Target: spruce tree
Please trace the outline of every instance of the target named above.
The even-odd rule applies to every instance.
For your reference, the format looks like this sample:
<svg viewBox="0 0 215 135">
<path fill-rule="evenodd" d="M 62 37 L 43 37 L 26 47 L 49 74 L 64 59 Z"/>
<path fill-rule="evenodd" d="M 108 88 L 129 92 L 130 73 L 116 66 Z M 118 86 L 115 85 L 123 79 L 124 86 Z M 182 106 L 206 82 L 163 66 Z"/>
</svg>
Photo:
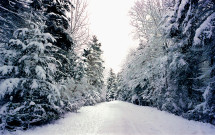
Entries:
<svg viewBox="0 0 215 135">
<path fill-rule="evenodd" d="M 68 51 L 69 50 L 73 50 L 74 44 L 73 46 L 73 41 L 69 32 L 70 22 L 70 20 L 67 14 L 69 12 L 70 12 L 72 5 L 70 1 L 71 0 L 42 0 L 43 8 L 45 17 L 47 18 L 46 21 L 47 29 L 46 27 L 45 32 L 48 32 L 52 34 L 56 39 L 56 45 L 64 50 Z"/>
<path fill-rule="evenodd" d="M 13 32 L 17 29 L 19 28 L 26 27 L 29 21 L 39 24 L 43 20 L 41 14 L 35 10 L 34 9 L 36 8 L 32 8 L 31 5 L 33 1 L 15 0 L 1 0 L 0 3 L 0 42 L 4 42 L 5 43 L 9 41 L 13 36 Z M 36 1 L 38 0 L 33 0 Z"/>
<path fill-rule="evenodd" d="M 92 87 L 93 85 L 93 90 L 91 90 L 91 97 L 97 101 L 95 102 L 100 102 L 104 100 L 105 97 L 101 97 L 103 93 L 104 82 L 104 78 L 103 74 L 104 68 L 103 64 L 104 62 L 102 59 L 102 53 L 103 53 L 101 49 L 101 43 L 98 43 L 98 40 L 96 36 L 93 36 L 93 37 L 89 43 L 89 48 L 85 50 L 84 51 L 84 55 L 83 53 L 85 64 L 85 71 L 88 81 L 88 82 Z"/>
<path fill-rule="evenodd" d="M 109 75 L 107 79 L 107 83 L 106 94 L 106 101 L 108 101 L 115 100 L 117 97 L 117 81 L 116 74 L 112 71 L 114 70 L 110 69 Z"/>
<path fill-rule="evenodd" d="M 183 1 L 181 0 L 177 0 L 176 3 L 173 14 L 168 19 L 165 26 L 166 33 L 168 37 L 173 39 L 174 42 L 172 54 L 178 53 L 183 60 L 187 66 L 178 72 L 173 69 L 172 71 L 170 68 L 170 73 L 175 76 L 169 79 L 171 81 L 177 82 L 178 91 L 182 91 L 178 95 L 181 93 L 185 93 L 184 99 L 186 98 L 189 100 L 182 100 L 191 105 L 184 110 L 188 112 L 184 116 L 191 119 L 199 120 L 212 123 L 214 124 L 214 103 L 213 101 L 214 93 L 212 89 L 214 89 L 214 22 L 215 18 L 214 1 L 210 0 L 201 1 L 187 0 Z M 180 61 L 175 61 L 176 64 L 180 64 L 182 60 L 178 60 Z M 177 59 L 176 55 L 171 58 Z M 175 75 L 176 71 L 178 73 L 177 78 Z"/>
<path fill-rule="evenodd" d="M 32 24 L 30 29 L 26 28 L 20 29 L 14 32 L 14 39 L 11 39 L 8 44 L 5 44 L 1 51 L 1 56 L 0 77 L 1 75 L 0 86 L 1 87 L 0 96 L 1 128 L 14 129 L 26 129 L 32 126 L 44 124 L 52 120 L 59 118 L 61 114 L 72 109 L 67 97 L 62 94 L 64 88 L 61 84 L 62 77 L 64 76 L 62 71 L 59 70 L 62 65 L 59 60 L 54 57 L 58 52 L 53 44 L 56 41 L 51 34 L 41 32 L 37 27 L 37 25 Z"/>
</svg>

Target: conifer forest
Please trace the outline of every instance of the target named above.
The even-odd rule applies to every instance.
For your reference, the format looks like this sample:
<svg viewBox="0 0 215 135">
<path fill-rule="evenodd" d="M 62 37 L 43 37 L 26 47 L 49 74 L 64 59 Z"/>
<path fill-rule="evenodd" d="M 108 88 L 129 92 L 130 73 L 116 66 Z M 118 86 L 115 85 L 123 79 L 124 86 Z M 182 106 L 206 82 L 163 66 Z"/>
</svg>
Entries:
<svg viewBox="0 0 215 135">
<path fill-rule="evenodd" d="M 127 13 L 132 31 L 129 36 L 139 43 L 128 51 L 118 72 L 114 68 L 107 64 L 104 55 L 106 51 L 103 47 L 103 36 L 92 34 L 88 7 L 93 0 L 0 0 L 0 135 L 117 135 L 177 135 L 181 134 L 194 135 L 215 135 L 215 0 L 133 0 Z M 104 14 L 104 16 L 116 24 L 118 19 Z M 100 24 L 114 32 L 118 29 L 111 28 L 111 24 Z M 123 6 L 128 0 L 124 0 L 117 8 L 121 10 Z M 109 2 L 114 8 L 115 1 L 111 0 Z M 116 47 L 108 47 L 113 51 Z M 92 18 L 96 21 L 102 18 Z M 109 38 L 110 41 L 114 43 L 114 39 Z M 118 46 L 123 48 L 123 44 Z"/>
</svg>

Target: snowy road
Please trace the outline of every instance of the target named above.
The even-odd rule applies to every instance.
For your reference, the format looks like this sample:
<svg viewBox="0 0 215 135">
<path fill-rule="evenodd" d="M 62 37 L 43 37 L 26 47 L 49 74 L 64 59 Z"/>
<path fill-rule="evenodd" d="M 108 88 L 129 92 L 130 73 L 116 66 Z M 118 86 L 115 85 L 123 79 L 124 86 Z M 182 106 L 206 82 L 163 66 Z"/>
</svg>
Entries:
<svg viewBox="0 0 215 135">
<path fill-rule="evenodd" d="M 66 115 L 64 119 L 59 120 L 53 124 L 51 124 L 33 129 L 26 132 L 16 132 L 15 135 L 215 135 L 215 127 L 209 124 L 200 123 L 200 122 L 189 121 L 177 116 L 164 112 L 158 110 L 154 108 L 139 106 L 134 105 L 129 103 L 118 101 L 112 101 L 114 102 L 102 103 L 95 106 L 84 107 L 77 113 L 70 113 Z"/>
</svg>

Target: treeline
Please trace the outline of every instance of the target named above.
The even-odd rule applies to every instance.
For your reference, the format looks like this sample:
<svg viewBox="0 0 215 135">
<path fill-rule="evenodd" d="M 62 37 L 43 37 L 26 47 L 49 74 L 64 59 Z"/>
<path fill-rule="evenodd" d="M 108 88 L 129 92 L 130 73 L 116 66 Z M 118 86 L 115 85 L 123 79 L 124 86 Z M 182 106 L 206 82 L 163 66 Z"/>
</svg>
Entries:
<svg viewBox="0 0 215 135">
<path fill-rule="evenodd" d="M 114 98 L 134 103 L 139 105 L 150 106 L 182 116 L 189 119 L 215 124 L 215 3 L 211 0 L 163 0 L 159 1 L 155 0 L 138 0 L 130 11 L 131 23 L 134 27 L 134 31 L 135 37 L 139 39 L 140 43 L 138 48 L 130 52 L 123 66 L 122 70 L 118 75 L 118 90 L 114 92 L 118 95 Z"/>
<path fill-rule="evenodd" d="M 0 90 L 0 133 L 6 130 L 27 129 L 31 127 L 48 123 L 61 117 L 66 112 L 71 111 L 75 111 L 84 105 L 93 105 L 106 99 L 102 90 L 104 85 L 103 77 L 104 63 L 101 57 L 102 54 L 101 45 L 95 35 L 89 40 L 87 30 L 84 39 L 77 38 L 79 34 L 82 35 L 87 26 L 82 25 L 78 27 L 73 35 L 75 27 L 71 24 L 80 24 L 85 21 L 76 19 L 75 23 L 70 16 L 73 14 L 72 10 L 76 9 L 75 5 L 80 5 L 74 14 L 79 11 L 81 6 L 86 6 L 86 4 L 81 5 L 80 1 L 73 3 L 68 0 L 4 0 L 0 2 Z M 86 46 L 83 50 L 79 47 L 84 45 Z M 80 40 L 86 40 L 83 42 Z"/>
</svg>

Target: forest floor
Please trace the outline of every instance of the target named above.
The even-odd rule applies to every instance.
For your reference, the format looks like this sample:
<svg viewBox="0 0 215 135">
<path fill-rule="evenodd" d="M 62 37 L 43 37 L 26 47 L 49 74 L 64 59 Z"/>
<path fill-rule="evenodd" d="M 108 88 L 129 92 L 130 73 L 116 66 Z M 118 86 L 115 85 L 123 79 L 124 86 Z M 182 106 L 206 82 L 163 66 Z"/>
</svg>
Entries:
<svg viewBox="0 0 215 135">
<path fill-rule="evenodd" d="M 65 115 L 62 119 L 56 121 L 52 124 L 47 125 L 40 127 L 35 128 L 24 132 L 23 131 L 19 131 L 12 133 L 6 133 L 6 135 L 215 135 L 215 126 L 209 124 L 187 120 L 169 113 L 157 110 L 157 109 L 149 107 L 138 106 L 133 104 L 120 101 L 112 101 L 98 104 L 94 106 L 83 107 L 76 113 L 69 113 Z"/>
</svg>

